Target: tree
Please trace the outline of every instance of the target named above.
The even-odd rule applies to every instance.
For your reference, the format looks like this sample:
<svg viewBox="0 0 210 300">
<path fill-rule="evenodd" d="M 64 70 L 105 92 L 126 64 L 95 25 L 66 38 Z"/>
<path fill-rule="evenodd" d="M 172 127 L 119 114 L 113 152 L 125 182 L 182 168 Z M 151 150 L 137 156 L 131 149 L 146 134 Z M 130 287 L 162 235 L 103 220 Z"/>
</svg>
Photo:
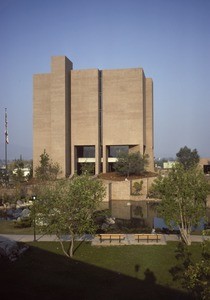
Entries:
<svg viewBox="0 0 210 300">
<path fill-rule="evenodd" d="M 83 163 L 81 167 L 81 172 L 84 173 L 88 174 L 89 175 L 94 175 L 94 163 Z"/>
<path fill-rule="evenodd" d="M 185 170 L 189 169 L 190 168 L 198 165 L 199 161 L 200 158 L 196 149 L 192 150 L 186 146 L 182 148 L 181 147 L 178 153 L 176 154 L 177 158 L 177 161 L 182 164 Z"/>
<path fill-rule="evenodd" d="M 172 221 L 175 226 L 179 227 L 183 240 L 188 244 L 190 244 L 190 234 L 192 227 L 198 225 L 202 218 L 204 218 L 206 214 L 206 200 L 208 192 L 208 184 L 202 172 L 196 168 L 192 168 L 187 170 L 180 164 L 176 164 L 174 168 L 170 171 L 167 177 L 158 177 L 152 186 L 152 192 L 157 198 L 162 199 L 158 207 L 158 211 L 165 221 L 168 226 L 172 226 Z"/>
<path fill-rule="evenodd" d="M 193 299 L 201 299 L 206 300 L 210 298 L 210 269 L 209 260 L 210 256 L 209 249 L 210 244 L 205 240 L 201 245 L 201 259 L 195 263 L 192 258 L 192 254 L 187 246 L 180 242 L 177 247 L 175 256 L 178 262 L 179 262 L 176 266 L 171 268 L 170 272 L 173 276 L 173 280 L 179 280 L 184 288 L 188 290 Z"/>
<path fill-rule="evenodd" d="M 74 242 L 76 235 L 80 235 L 86 233 L 95 233 L 96 227 L 93 218 L 93 214 L 104 197 L 105 195 L 105 189 L 101 181 L 92 178 L 86 174 L 79 176 L 74 176 L 73 179 L 65 179 L 43 185 L 38 194 L 37 193 L 36 208 L 36 213 L 39 212 L 38 216 L 43 223 L 40 228 L 46 233 L 51 234 L 56 234 L 60 242 L 62 249 L 66 256 L 71 257 L 73 256 Z M 62 238 L 64 234 L 69 234 L 71 237 L 68 250 L 65 249 Z"/>
<path fill-rule="evenodd" d="M 148 157 L 147 155 L 143 156 L 139 153 L 141 152 L 128 153 L 124 152 L 119 152 L 117 156 L 117 160 L 114 166 L 115 170 L 120 174 L 125 175 L 128 177 L 132 174 L 138 175 L 142 174 L 145 170 L 145 168 L 148 163 Z"/>
<path fill-rule="evenodd" d="M 12 177 L 14 181 L 19 182 L 23 182 L 25 180 L 23 168 L 24 168 L 24 164 L 23 160 L 19 159 L 14 162 L 13 173 Z"/>
<path fill-rule="evenodd" d="M 40 156 L 40 166 L 36 167 L 35 172 L 35 177 L 40 180 L 44 181 L 49 180 L 56 180 L 60 172 L 60 168 L 58 164 L 59 163 L 53 163 L 46 151 L 45 149 L 44 151 Z"/>
</svg>

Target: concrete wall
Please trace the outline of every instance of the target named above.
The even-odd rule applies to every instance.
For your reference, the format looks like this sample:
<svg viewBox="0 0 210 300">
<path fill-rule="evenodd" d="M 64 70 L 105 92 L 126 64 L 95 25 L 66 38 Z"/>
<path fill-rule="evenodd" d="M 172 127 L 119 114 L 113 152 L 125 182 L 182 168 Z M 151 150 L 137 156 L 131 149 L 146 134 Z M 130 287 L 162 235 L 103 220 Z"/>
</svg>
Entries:
<svg viewBox="0 0 210 300">
<path fill-rule="evenodd" d="M 139 145 L 141 153 L 143 152 L 143 73 L 142 69 L 126 69 L 122 70 L 103 70 L 102 75 L 102 92 L 103 120 L 102 124 L 103 132 L 103 172 L 107 172 L 107 167 L 106 163 L 107 157 L 107 145 Z"/>
<path fill-rule="evenodd" d="M 51 109 L 50 92 L 51 78 L 51 74 L 40 74 L 38 75 L 34 75 L 33 80 L 33 87 L 34 91 L 33 98 L 33 166 L 34 172 L 39 163 L 40 159 L 40 155 L 44 152 L 44 148 L 48 154 L 51 155 Z"/>
<path fill-rule="evenodd" d="M 51 147 L 51 157 L 54 162 L 58 162 L 62 170 L 63 176 L 69 175 L 70 173 L 70 132 L 69 123 L 70 115 L 69 111 L 70 103 L 70 71 L 73 66 L 70 60 L 69 60 L 64 56 L 56 56 L 52 58 L 52 66 L 51 89 Z"/>
<path fill-rule="evenodd" d="M 107 188 L 108 193 L 107 197 L 109 200 L 109 207 L 111 211 L 112 216 L 116 218 L 128 220 L 133 219 L 137 220 L 144 226 L 154 227 L 153 220 L 156 215 L 155 211 L 153 208 L 153 204 L 158 201 L 147 197 L 148 191 L 156 177 L 149 177 L 151 178 L 135 179 L 137 180 L 116 182 L 112 181 L 111 183 L 104 181 L 104 183 Z M 134 189 L 133 187 L 135 182 L 143 182 L 142 188 L 139 195 L 134 195 Z"/>
<path fill-rule="evenodd" d="M 146 178 L 138 179 L 130 181 L 114 181 L 111 183 L 111 187 L 110 189 L 111 193 L 110 198 L 112 200 L 118 200 L 137 201 L 144 200 L 147 198 L 148 192 L 153 182 L 156 178 L 157 177 L 149 177 L 151 178 Z M 139 194 L 135 194 L 134 183 L 136 182 L 141 183 L 142 181 L 142 189 L 141 189 Z"/>
<path fill-rule="evenodd" d="M 62 176 L 68 176 L 70 173 L 70 115 L 70 71 L 73 66 L 70 60 L 69 60 L 64 56 L 57 56 L 52 57 L 51 66 L 51 74 L 42 74 L 34 75 L 34 86 L 33 109 L 33 153 L 34 171 L 39 162 L 40 156 L 45 149 L 47 153 L 53 161 L 58 163 L 62 171 Z"/>
<path fill-rule="evenodd" d="M 106 159 L 107 161 L 107 146 L 114 145 L 127 145 L 134 146 L 135 151 L 140 151 L 143 155 L 145 148 L 147 153 L 149 156 L 149 162 L 148 170 L 154 171 L 153 135 L 153 87 L 152 80 L 145 78 L 143 70 L 139 68 L 139 69 L 106 70 L 102 70 L 102 89 L 103 123 L 103 160 L 104 164 L 103 169 L 104 174 L 107 170 Z M 130 147 L 130 152 L 133 150 Z"/>
<path fill-rule="evenodd" d="M 151 204 L 158 201 L 155 199 L 148 198 L 148 191 L 156 177 L 149 177 L 151 178 L 146 178 L 129 181 L 119 181 L 113 182 L 103 181 L 107 192 L 105 202 L 109 201 L 109 207 L 111 210 L 112 216 L 118 218 L 130 220 L 132 218 L 138 219 L 142 221 L 144 225 L 152 227 L 153 225 L 153 219 L 155 215 L 155 211 L 152 208 Z M 135 182 L 143 183 L 142 188 L 139 194 L 134 195 L 134 186 L 133 188 Z M 139 210 L 141 211 L 141 214 L 138 214 Z"/>
<path fill-rule="evenodd" d="M 154 170 L 154 125 L 153 106 L 153 82 L 151 78 L 146 78 L 146 102 L 145 100 L 146 110 L 145 115 L 146 119 L 146 123 L 145 125 L 146 129 L 145 131 L 146 135 L 146 139 L 145 143 L 146 147 L 146 154 L 150 155 L 149 156 L 149 163 L 147 168 L 148 170 L 153 172 Z"/>
<path fill-rule="evenodd" d="M 75 164 L 75 146 L 83 146 L 85 145 L 90 146 L 95 146 L 97 172 L 98 174 L 99 162 L 99 92 L 98 88 L 99 84 L 99 71 L 95 69 L 93 70 L 71 71 L 71 146 L 71 156 L 72 172 L 76 169 Z"/>
</svg>

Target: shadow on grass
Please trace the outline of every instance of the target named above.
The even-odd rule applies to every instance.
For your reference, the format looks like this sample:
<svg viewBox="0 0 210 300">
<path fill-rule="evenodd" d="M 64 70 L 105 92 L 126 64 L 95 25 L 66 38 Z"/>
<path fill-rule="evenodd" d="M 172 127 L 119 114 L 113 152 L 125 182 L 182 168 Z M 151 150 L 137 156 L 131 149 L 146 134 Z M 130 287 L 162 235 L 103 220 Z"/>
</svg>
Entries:
<svg viewBox="0 0 210 300">
<path fill-rule="evenodd" d="M 106 299 L 112 300 L 125 299 L 133 300 L 140 299 L 189 299 L 185 293 L 165 287 L 156 284 L 156 279 L 152 271 L 148 269 L 145 272 L 145 280 L 134 278 L 78 261 L 75 259 L 69 259 L 61 255 L 57 254 L 31 246 L 27 253 L 14 263 L 3 261 L 0 260 L 0 284 L 1 282 L 0 293 L 1 299 L 38 299 L 42 300 L 59 299 L 76 299 L 80 300 L 99 299 L 101 300 Z M 134 268 L 137 274 L 141 268 L 137 264 Z"/>
</svg>

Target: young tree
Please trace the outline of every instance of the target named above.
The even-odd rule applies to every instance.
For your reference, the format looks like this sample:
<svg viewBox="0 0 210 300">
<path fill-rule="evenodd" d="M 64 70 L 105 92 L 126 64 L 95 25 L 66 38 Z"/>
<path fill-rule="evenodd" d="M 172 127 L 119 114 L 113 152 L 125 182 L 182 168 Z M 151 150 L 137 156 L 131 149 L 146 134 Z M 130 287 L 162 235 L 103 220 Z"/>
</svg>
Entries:
<svg viewBox="0 0 210 300">
<path fill-rule="evenodd" d="M 145 168 L 148 163 L 148 156 L 143 156 L 139 153 L 141 152 L 128 153 L 124 152 L 119 152 L 117 156 L 117 160 L 114 167 L 117 173 L 118 172 L 120 174 L 125 175 L 128 177 L 132 174 L 138 175 L 142 174 L 145 170 Z"/>
<path fill-rule="evenodd" d="M 205 300 L 210 299 L 210 264 L 209 266 L 210 250 L 209 248 L 210 244 L 205 240 L 201 245 L 201 259 L 196 262 L 192 259 L 192 254 L 187 246 L 182 243 L 178 244 L 175 257 L 179 263 L 175 266 L 171 268 L 170 272 L 173 276 L 173 280 L 177 280 L 180 281 L 183 287 L 188 290 L 193 299 L 199 299 Z"/>
<path fill-rule="evenodd" d="M 196 149 L 192 150 L 186 146 L 182 148 L 181 147 L 178 153 L 176 154 L 177 158 L 177 161 L 182 164 L 185 170 L 189 169 L 190 168 L 198 165 L 199 161 L 200 158 Z"/>
<path fill-rule="evenodd" d="M 23 170 L 24 166 L 24 164 L 23 160 L 19 159 L 20 160 L 15 160 L 13 164 L 11 172 L 12 172 L 12 177 L 11 175 L 12 179 L 16 182 L 20 182 L 19 183 L 24 181 L 25 179 Z"/>
<path fill-rule="evenodd" d="M 35 172 L 35 177 L 40 180 L 44 181 L 51 180 L 56 180 L 60 172 L 60 168 L 58 164 L 59 163 L 53 163 L 46 151 L 45 149 L 44 151 L 40 156 L 40 166 L 36 167 Z"/>
<path fill-rule="evenodd" d="M 74 244 L 75 236 L 86 233 L 92 233 L 96 230 L 93 218 L 93 213 L 98 207 L 105 195 L 105 189 L 101 181 L 92 178 L 86 174 L 80 176 L 76 176 L 71 179 L 62 180 L 43 186 L 37 196 L 36 211 L 42 215 L 43 225 L 41 228 L 45 233 L 52 234 L 56 234 L 60 242 L 62 249 L 66 256 L 71 257 L 73 256 Z M 66 251 L 61 236 L 66 234 L 70 234 L 71 238 L 68 251 L 67 249 Z"/>
<path fill-rule="evenodd" d="M 90 175 L 94 175 L 94 163 L 83 163 L 81 167 L 82 174 L 86 173 L 86 174 Z"/>
<path fill-rule="evenodd" d="M 153 195 L 162 200 L 159 205 L 158 210 L 160 214 L 164 219 L 167 225 L 171 227 L 171 223 L 173 220 L 174 225 L 179 227 L 182 237 L 187 244 L 190 244 L 190 234 L 192 227 L 198 225 L 202 218 L 204 218 L 206 214 L 206 200 L 208 192 L 208 184 L 202 172 L 196 168 L 192 168 L 188 170 L 184 169 L 183 165 L 177 164 L 169 173 L 167 177 L 158 177 L 155 181 L 152 187 Z"/>
</svg>

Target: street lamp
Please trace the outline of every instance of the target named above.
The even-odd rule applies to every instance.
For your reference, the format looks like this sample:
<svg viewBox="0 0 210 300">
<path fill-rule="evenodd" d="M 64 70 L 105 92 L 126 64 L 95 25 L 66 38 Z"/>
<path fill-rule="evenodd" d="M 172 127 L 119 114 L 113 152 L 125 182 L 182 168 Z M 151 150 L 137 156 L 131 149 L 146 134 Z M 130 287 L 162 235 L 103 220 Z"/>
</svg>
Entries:
<svg viewBox="0 0 210 300">
<path fill-rule="evenodd" d="M 127 202 L 126 205 L 127 208 L 128 206 L 129 210 L 129 217 L 131 220 L 132 214 L 132 206 L 130 202 Z"/>
<path fill-rule="evenodd" d="M 34 242 L 36 241 L 36 220 L 35 216 L 36 212 L 35 205 L 36 196 L 34 195 L 32 196 L 33 204 L 33 228 Z"/>
</svg>

